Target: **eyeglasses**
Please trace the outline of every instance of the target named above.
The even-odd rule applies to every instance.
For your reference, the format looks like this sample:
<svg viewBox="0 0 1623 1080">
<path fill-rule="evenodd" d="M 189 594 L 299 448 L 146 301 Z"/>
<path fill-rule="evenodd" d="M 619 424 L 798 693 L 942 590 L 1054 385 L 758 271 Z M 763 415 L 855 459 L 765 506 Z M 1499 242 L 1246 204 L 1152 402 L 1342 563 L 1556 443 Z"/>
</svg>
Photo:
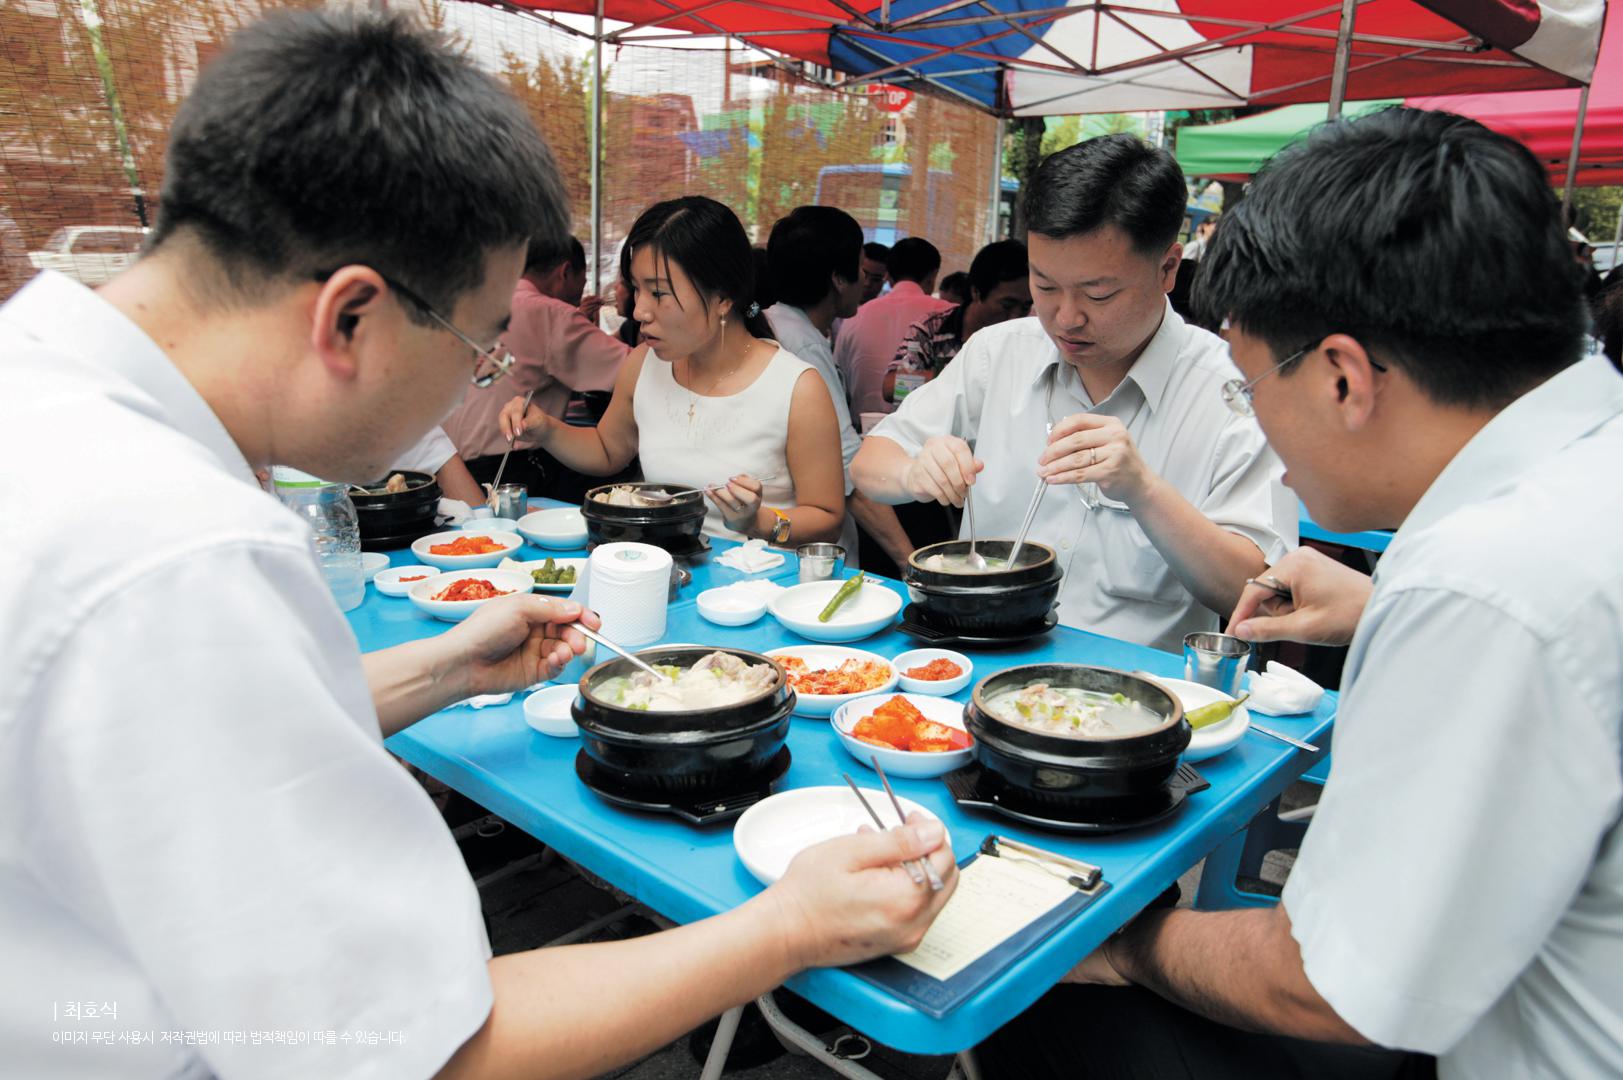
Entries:
<svg viewBox="0 0 1623 1080">
<path fill-rule="evenodd" d="M 1227 407 L 1236 414 L 1245 417 L 1255 416 L 1252 398 L 1255 385 L 1270 375 L 1293 364 L 1317 348 L 1323 339 L 1321 338 L 1304 346 L 1282 361 L 1250 380 L 1235 378 L 1224 383 L 1221 388 L 1221 396 Z M 1371 358 L 1370 366 L 1379 372 L 1385 373 L 1388 368 Z"/>
<path fill-rule="evenodd" d="M 486 388 L 508 373 L 515 359 L 506 346 L 499 342 L 493 347 L 484 347 L 436 311 L 423 299 L 407 287 L 387 276 L 383 276 L 384 282 L 393 290 L 418 307 L 445 330 L 474 351 L 478 359 L 474 373 L 469 380 L 476 388 Z"/>
<path fill-rule="evenodd" d="M 516 360 L 507 347 L 499 342 L 490 348 L 483 346 L 440 314 L 420 296 L 397 280 L 380 273 L 383 281 L 395 292 L 418 308 L 474 352 L 477 358 L 475 370 L 469 381 L 477 388 L 486 388 L 508 373 Z M 326 281 L 334 271 L 318 271 L 315 275 L 317 281 Z"/>
</svg>

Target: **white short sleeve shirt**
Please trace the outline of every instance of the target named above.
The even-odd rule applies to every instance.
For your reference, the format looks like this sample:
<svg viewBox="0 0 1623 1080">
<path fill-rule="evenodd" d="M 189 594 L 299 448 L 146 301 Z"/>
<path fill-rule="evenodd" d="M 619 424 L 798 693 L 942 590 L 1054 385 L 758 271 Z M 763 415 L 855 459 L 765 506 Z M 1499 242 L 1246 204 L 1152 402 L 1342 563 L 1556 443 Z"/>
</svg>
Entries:
<svg viewBox="0 0 1623 1080">
<path fill-rule="evenodd" d="M 1037 481 L 1037 461 L 1047 444 L 1049 425 L 1083 411 L 1120 418 L 1147 465 L 1218 526 L 1250 539 L 1270 563 L 1297 544 L 1298 503 L 1282 484 L 1283 468 L 1253 419 L 1234 416 L 1221 399 L 1221 384 L 1238 374 L 1221 339 L 1182 320 L 1168 304 L 1157 332 L 1118 388 L 1105 401 L 1094 403 L 1034 316 L 978 330 L 936 378 L 910 394 L 869 436 L 888 438 L 915 455 L 930 436 L 951 434 L 966 439 L 985 466 L 974 491 L 981 536 L 1015 536 Z M 1053 548 L 1065 572 L 1057 615 L 1067 625 L 1170 651 L 1181 651 L 1184 634 L 1217 628 L 1219 618 L 1193 598 L 1128 511 L 1105 500 L 1093 508 L 1082 487 L 1053 487 L 1044 497 L 1030 537 Z"/>
<path fill-rule="evenodd" d="M 1337 724 L 1334 771 L 1283 893 L 1308 978 L 1342 1018 L 1375 1043 L 1436 1054 L 1443 1077 L 1582 1078 L 1623 1075 L 1623 787 L 1623 483 L 1623 381 L 1603 358 L 1583 360 L 1513 403 L 1477 434 L 1446 467 L 1396 534 L 1375 573 L 1375 588 L 1348 654 Z"/>
<path fill-rule="evenodd" d="M 445 827 L 421 789 L 384 749 L 354 637 L 325 587 L 304 526 L 261 489 L 221 423 L 150 338 L 90 291 L 58 275 L 43 274 L 0 311 L 0 497 L 8 507 L 52 507 L 51 526 L 14 514 L 0 522 L 0 657 L 0 1046 L 11 1076 L 430 1077 L 484 1021 L 492 1001 L 479 899 Z M 104 1031 L 146 1033 L 148 1039 L 104 1045 L 88 1037 Z M 64 493 L 61 477 L 94 478 Z M 113 1008 L 85 1019 L 84 1002 Z"/>
</svg>

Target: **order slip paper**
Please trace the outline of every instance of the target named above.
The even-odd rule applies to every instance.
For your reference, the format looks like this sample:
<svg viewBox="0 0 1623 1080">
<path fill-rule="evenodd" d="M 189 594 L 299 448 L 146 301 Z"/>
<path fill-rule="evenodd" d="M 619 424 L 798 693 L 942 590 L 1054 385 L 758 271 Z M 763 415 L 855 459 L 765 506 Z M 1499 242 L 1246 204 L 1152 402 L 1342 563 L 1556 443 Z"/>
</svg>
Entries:
<svg viewBox="0 0 1623 1080">
<path fill-rule="evenodd" d="M 1029 863 L 982 854 L 960 870 L 958 887 L 915 950 L 895 957 L 899 961 L 943 982 L 965 969 L 1033 921 L 1077 894 L 1077 889 L 1063 878 Z"/>
</svg>

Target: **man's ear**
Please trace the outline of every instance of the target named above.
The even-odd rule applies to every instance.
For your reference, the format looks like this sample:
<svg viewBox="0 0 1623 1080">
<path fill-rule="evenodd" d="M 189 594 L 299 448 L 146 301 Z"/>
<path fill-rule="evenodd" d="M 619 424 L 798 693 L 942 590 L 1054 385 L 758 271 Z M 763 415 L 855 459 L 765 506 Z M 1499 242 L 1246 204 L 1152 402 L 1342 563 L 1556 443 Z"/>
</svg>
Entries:
<svg viewBox="0 0 1623 1080">
<path fill-rule="evenodd" d="M 1335 403 L 1348 432 L 1360 431 L 1371 422 L 1376 411 L 1380 389 L 1379 374 L 1365 346 L 1351 335 L 1337 333 L 1327 336 L 1320 347 L 1335 379 L 1334 385 Z"/>
<path fill-rule="evenodd" d="M 345 380 L 353 378 L 357 370 L 357 343 L 370 329 L 370 319 L 378 314 L 388 299 L 388 288 L 377 271 L 365 266 L 353 265 L 340 268 L 319 286 L 311 312 L 311 347 L 331 374 Z"/>
</svg>

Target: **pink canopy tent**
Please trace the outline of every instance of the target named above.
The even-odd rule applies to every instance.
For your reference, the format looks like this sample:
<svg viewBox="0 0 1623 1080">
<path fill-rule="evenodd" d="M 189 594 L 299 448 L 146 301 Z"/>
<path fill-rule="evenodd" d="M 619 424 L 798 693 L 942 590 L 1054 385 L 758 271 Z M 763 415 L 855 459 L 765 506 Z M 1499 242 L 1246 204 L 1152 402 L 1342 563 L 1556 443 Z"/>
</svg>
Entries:
<svg viewBox="0 0 1623 1080">
<path fill-rule="evenodd" d="M 1623 184 L 1623 3 L 1609 6 L 1592 84 L 1587 89 L 1587 102 L 1581 101 L 1586 92 L 1577 89 L 1490 93 L 1406 98 L 1406 104 L 1420 108 L 1444 110 L 1468 116 L 1527 145 L 1558 177 L 1564 175 L 1572 154 L 1575 129 L 1581 124 L 1582 135 L 1576 161 L 1575 182 L 1588 185 Z"/>
</svg>

